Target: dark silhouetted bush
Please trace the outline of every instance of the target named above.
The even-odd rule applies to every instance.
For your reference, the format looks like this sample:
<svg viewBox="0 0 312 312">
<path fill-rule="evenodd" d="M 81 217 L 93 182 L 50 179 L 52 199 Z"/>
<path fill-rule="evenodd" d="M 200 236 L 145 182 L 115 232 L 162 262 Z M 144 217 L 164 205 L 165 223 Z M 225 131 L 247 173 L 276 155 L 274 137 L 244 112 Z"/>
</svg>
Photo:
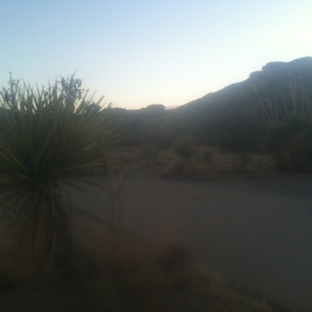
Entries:
<svg viewBox="0 0 312 312">
<path fill-rule="evenodd" d="M 312 120 L 298 115 L 292 115 L 286 119 L 277 126 L 268 131 L 267 140 L 267 147 L 273 158 L 277 169 L 284 171 L 303 172 L 312 172 Z"/>
<path fill-rule="evenodd" d="M 190 160 L 190 159 L 195 157 L 197 150 L 197 148 L 195 142 L 192 138 L 186 137 L 181 137 L 176 140 L 173 145 L 173 150 L 175 154 L 179 156 L 185 160 Z"/>
</svg>

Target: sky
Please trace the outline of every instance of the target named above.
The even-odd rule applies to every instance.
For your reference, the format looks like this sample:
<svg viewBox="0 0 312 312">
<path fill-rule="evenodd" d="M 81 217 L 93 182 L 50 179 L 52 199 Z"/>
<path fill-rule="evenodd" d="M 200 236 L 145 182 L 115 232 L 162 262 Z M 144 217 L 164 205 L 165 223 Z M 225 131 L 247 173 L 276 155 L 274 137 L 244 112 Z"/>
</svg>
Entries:
<svg viewBox="0 0 312 312">
<path fill-rule="evenodd" d="M 208 94 L 219 90 L 230 84 L 246 80 L 251 72 L 258 71 L 268 62 L 277 61 L 289 62 L 294 59 L 312 55 L 312 0 L 306 0 L 180 0 L 143 0 L 139 1 L 129 0 L 36 0 L 0 0 L 0 86 L 6 86 L 10 71 L 15 79 L 21 79 L 30 84 L 46 85 L 51 81 L 74 74 L 82 80 L 83 86 L 99 97 L 105 95 L 103 104 L 113 103 L 114 107 L 137 109 L 153 104 L 162 104 L 169 108 L 179 106 Z"/>
</svg>

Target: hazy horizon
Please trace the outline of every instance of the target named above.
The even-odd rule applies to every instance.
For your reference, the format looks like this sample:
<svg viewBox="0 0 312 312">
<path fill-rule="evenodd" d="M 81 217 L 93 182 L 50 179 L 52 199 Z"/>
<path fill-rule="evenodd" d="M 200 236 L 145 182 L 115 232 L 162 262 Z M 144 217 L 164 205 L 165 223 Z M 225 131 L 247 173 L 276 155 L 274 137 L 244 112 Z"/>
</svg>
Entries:
<svg viewBox="0 0 312 312">
<path fill-rule="evenodd" d="M 144 1 L 56 0 L 52 2 L 30 0 L 20 1 L 2 1 L 0 38 L 2 45 L 0 52 L 1 71 L 0 76 L 0 86 L 6 85 L 11 71 L 15 79 L 22 79 L 31 84 L 45 84 L 62 76 L 68 76 L 76 72 L 76 77 L 82 79 L 84 88 L 88 88 L 99 96 L 105 95 L 104 103 L 112 102 L 115 107 L 134 109 L 145 107 L 152 104 L 162 104 L 169 108 L 179 106 L 230 85 L 247 79 L 250 73 L 259 70 L 269 62 L 279 61 L 288 62 L 298 58 L 312 55 L 312 3 L 304 0 L 294 2 L 276 1 L 197 1 Z"/>
</svg>

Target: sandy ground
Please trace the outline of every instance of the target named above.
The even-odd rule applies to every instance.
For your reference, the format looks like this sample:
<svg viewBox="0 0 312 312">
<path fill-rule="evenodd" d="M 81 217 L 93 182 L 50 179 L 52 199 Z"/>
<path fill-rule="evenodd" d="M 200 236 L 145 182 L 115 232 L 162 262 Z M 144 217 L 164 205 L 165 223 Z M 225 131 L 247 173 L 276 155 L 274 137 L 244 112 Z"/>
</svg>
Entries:
<svg viewBox="0 0 312 312">
<path fill-rule="evenodd" d="M 228 179 L 223 178 L 190 180 L 176 180 L 162 179 L 157 172 L 134 173 L 125 183 L 121 195 L 120 205 L 115 207 L 115 211 L 121 211 L 124 225 L 130 231 L 153 241 L 163 243 L 169 240 L 174 240 L 187 246 L 194 261 L 202 262 L 218 270 L 230 281 L 248 291 L 258 294 L 283 306 L 298 312 L 312 312 L 312 177 L 277 177 L 253 179 L 232 177 Z M 98 180 L 106 186 L 106 191 L 97 191 L 92 187 L 86 187 L 88 193 L 82 193 L 73 189 L 68 190 L 65 194 L 66 199 L 75 206 L 95 216 L 108 220 L 111 215 L 111 200 L 113 192 L 107 188 L 112 185 L 112 181 L 104 177 Z"/>
</svg>

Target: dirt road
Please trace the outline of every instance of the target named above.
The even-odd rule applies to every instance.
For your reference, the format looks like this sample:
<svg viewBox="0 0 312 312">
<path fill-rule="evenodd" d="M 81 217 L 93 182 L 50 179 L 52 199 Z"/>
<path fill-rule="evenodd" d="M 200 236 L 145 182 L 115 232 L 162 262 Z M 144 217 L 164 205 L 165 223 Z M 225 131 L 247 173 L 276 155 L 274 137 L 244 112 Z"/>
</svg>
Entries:
<svg viewBox="0 0 312 312">
<path fill-rule="evenodd" d="M 251 180 L 239 178 L 199 180 L 190 181 L 161 179 L 158 173 L 150 172 L 135 175 L 126 181 L 120 207 L 126 228 L 137 234 L 161 243 L 174 239 L 187 246 L 194 260 L 206 263 L 221 272 L 228 280 L 287 308 L 300 312 L 312 312 L 312 178 L 267 178 Z M 111 200 L 89 187 L 89 193 L 81 194 L 71 190 L 67 195 L 72 204 L 100 218 L 108 218 Z"/>
</svg>

